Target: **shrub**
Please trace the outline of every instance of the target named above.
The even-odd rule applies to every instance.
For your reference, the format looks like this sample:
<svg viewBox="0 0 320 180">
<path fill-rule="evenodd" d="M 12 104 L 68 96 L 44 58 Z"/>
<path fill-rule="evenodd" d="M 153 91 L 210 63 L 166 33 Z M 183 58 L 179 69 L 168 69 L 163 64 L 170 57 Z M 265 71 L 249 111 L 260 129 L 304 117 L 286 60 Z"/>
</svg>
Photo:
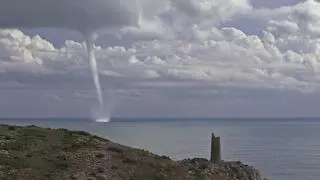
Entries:
<svg viewBox="0 0 320 180">
<path fill-rule="evenodd" d="M 135 164 L 136 162 L 136 160 L 134 159 L 129 158 L 125 158 L 122 162 L 126 164 Z"/>
<path fill-rule="evenodd" d="M 10 126 L 9 125 L 8 130 L 13 131 L 17 128 L 14 126 Z"/>
<path fill-rule="evenodd" d="M 123 149 L 122 149 L 118 147 L 108 147 L 107 150 L 113 152 L 119 153 L 123 153 Z"/>
<path fill-rule="evenodd" d="M 99 159 L 104 157 L 106 155 L 102 153 L 99 153 L 94 156 L 98 158 L 99 158 Z"/>
<path fill-rule="evenodd" d="M 171 160 L 170 157 L 166 156 L 162 155 L 164 156 L 161 156 L 162 159 Z"/>
</svg>

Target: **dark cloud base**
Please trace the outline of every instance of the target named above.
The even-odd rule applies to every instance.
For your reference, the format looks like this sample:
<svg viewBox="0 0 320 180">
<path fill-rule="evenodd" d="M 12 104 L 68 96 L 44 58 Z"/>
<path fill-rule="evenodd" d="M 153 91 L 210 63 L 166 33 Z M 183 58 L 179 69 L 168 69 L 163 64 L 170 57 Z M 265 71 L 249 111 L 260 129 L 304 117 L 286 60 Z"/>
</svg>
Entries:
<svg viewBox="0 0 320 180">
<path fill-rule="evenodd" d="M 137 16 L 127 8 L 122 5 L 120 1 L 116 0 L 92 0 L 88 1 L 84 0 L 28 0 L 24 1 L 18 0 L 4 0 L 0 2 L 0 27 L 5 28 L 26 28 L 49 27 L 60 28 L 75 29 L 80 31 L 84 31 L 104 27 L 113 27 L 134 24 Z"/>
</svg>

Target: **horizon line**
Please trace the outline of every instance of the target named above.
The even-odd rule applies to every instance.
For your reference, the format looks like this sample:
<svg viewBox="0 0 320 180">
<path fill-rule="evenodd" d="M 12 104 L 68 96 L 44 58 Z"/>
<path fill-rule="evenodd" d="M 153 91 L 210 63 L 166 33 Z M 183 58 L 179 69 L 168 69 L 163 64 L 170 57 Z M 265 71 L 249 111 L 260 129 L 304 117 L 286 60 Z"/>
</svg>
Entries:
<svg viewBox="0 0 320 180">
<path fill-rule="evenodd" d="M 189 119 L 187 120 L 194 119 L 320 119 L 320 116 L 314 116 L 310 117 L 306 116 L 297 117 L 299 116 L 287 117 L 181 117 L 136 117 L 135 116 L 129 117 L 125 116 L 123 117 L 120 116 L 116 117 L 112 117 L 109 119 L 139 119 L 143 120 L 148 119 L 162 119 L 166 120 L 171 119 Z M 0 117 L 0 120 L 4 120 L 25 119 L 33 119 L 37 120 L 42 119 L 90 119 L 94 120 L 96 118 L 90 117 L 79 117 L 73 116 L 75 117 L 71 117 L 65 116 L 67 117 L 62 117 L 56 116 L 58 117 L 49 116 L 51 117 Z"/>
</svg>

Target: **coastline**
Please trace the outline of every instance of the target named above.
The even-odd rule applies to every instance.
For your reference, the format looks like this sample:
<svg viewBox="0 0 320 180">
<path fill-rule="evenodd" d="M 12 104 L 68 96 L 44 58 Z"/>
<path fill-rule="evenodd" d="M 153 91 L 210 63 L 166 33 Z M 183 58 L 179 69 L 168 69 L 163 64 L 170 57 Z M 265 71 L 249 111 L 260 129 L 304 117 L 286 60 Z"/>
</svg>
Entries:
<svg viewBox="0 0 320 180">
<path fill-rule="evenodd" d="M 133 148 L 115 143 L 111 141 L 82 131 L 72 131 L 65 129 L 57 129 L 43 128 L 35 126 L 24 126 L 0 125 L 0 179 L 30 180 L 59 179 L 64 179 L 121 180 L 179 180 L 264 180 L 259 171 L 253 167 L 237 162 L 225 162 L 213 163 L 205 159 L 199 158 L 187 159 L 179 161 L 173 161 L 169 157 L 157 155 L 144 150 Z"/>
</svg>

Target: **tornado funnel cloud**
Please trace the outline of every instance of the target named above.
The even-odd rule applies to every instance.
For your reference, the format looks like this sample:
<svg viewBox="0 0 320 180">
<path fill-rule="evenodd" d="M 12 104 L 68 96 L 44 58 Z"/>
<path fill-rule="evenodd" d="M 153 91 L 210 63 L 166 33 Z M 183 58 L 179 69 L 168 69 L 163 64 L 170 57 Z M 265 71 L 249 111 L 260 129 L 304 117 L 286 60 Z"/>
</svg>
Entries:
<svg viewBox="0 0 320 180">
<path fill-rule="evenodd" d="M 98 114 L 103 114 L 104 106 L 102 91 L 100 85 L 98 69 L 93 47 L 94 43 L 93 33 L 100 29 L 115 28 L 122 28 L 128 26 L 139 26 L 139 12 L 140 10 L 138 4 L 139 0 L 2 0 L 0 3 L 0 28 L 53 28 L 72 29 L 82 33 L 85 38 L 85 41 L 88 59 L 93 79 L 99 106 Z M 106 118 L 102 121 L 107 121 Z"/>
<path fill-rule="evenodd" d="M 93 33 L 87 33 L 83 35 L 85 36 L 85 42 L 86 46 L 87 54 L 88 61 L 90 65 L 90 69 L 92 74 L 93 80 L 95 86 L 97 97 L 99 104 L 100 111 L 102 111 L 104 105 L 102 92 L 99 78 L 99 74 L 97 65 L 96 58 L 94 52 L 93 45 L 94 47 L 94 40 Z"/>
</svg>

